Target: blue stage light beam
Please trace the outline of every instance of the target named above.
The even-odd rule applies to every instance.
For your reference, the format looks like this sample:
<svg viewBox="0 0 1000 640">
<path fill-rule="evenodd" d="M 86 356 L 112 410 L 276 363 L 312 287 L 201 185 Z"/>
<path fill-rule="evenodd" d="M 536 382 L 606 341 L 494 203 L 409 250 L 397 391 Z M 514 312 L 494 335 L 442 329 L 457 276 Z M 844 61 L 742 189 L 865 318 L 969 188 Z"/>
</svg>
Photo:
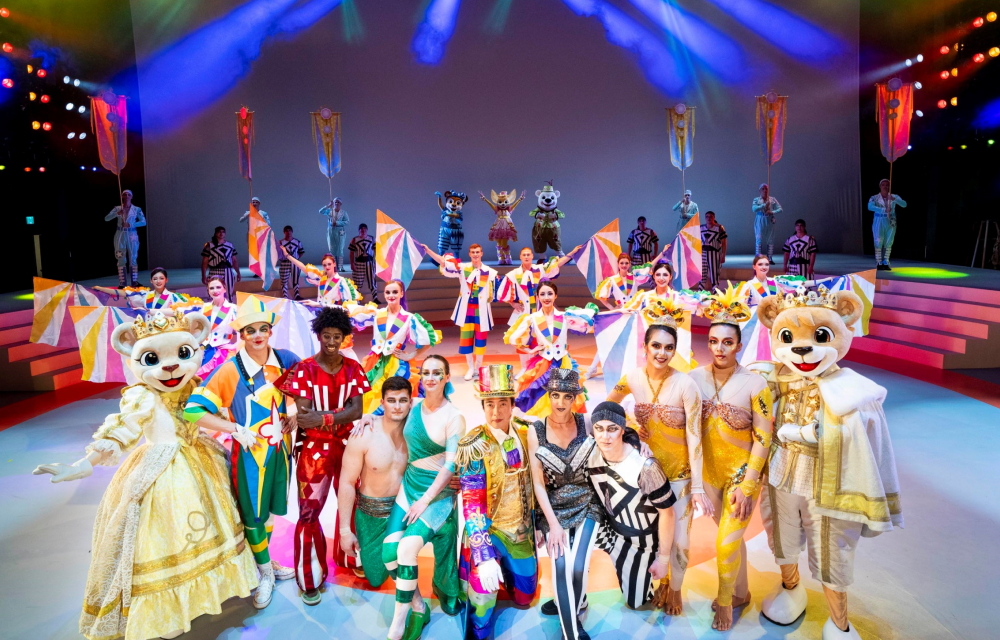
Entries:
<svg viewBox="0 0 1000 640">
<path fill-rule="evenodd" d="M 603 0 L 562 0 L 578 16 L 597 18 L 605 28 L 607 41 L 635 53 L 648 81 L 662 92 L 671 97 L 680 97 L 688 81 L 688 75 L 664 44 L 661 37 L 650 32 L 624 13 Z"/>
<path fill-rule="evenodd" d="M 979 128 L 988 129 L 1000 128 L 1000 98 L 996 98 L 981 108 L 974 121 L 974 125 Z"/>
<path fill-rule="evenodd" d="M 454 32 L 461 0 L 431 0 L 426 11 L 424 19 L 418 26 L 411 44 L 412 51 L 419 62 L 428 65 L 438 65 L 443 57 L 448 43 Z"/>
<path fill-rule="evenodd" d="M 653 22 L 670 34 L 719 78 L 726 83 L 736 83 L 746 79 L 748 71 L 742 50 L 733 40 L 698 17 L 683 10 L 666 0 L 628 0 Z"/>
<path fill-rule="evenodd" d="M 299 0 L 250 0 L 239 7 L 190 33 L 139 62 L 139 77 L 142 97 L 144 134 L 155 137 L 173 132 L 224 95 L 249 71 L 254 60 L 259 56 L 263 43 L 271 37 L 290 34 L 310 26 L 340 4 L 341 0 L 313 0 L 298 8 Z"/>
<path fill-rule="evenodd" d="M 789 55 L 812 66 L 823 66 L 832 59 L 844 53 L 847 49 L 841 40 L 793 13 L 762 0 L 707 0 L 731 16 L 748 29 Z"/>
</svg>

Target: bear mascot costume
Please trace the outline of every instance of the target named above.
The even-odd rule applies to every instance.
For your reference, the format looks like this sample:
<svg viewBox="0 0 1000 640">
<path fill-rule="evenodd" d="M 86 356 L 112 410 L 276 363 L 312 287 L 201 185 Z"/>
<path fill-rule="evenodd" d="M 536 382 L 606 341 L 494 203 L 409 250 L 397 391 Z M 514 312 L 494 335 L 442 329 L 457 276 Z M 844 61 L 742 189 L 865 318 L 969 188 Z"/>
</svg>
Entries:
<svg viewBox="0 0 1000 640">
<path fill-rule="evenodd" d="M 762 610 L 767 618 L 779 624 L 791 624 L 804 612 L 807 602 L 805 587 L 799 582 L 798 563 L 801 552 L 806 549 L 812 577 L 822 583 L 830 615 L 823 628 L 822 640 L 861 639 L 847 616 L 847 588 L 852 584 L 855 550 L 860 538 L 873 536 L 903 526 L 896 467 L 883 405 L 887 390 L 852 370 L 838 366 L 850 348 L 853 335 L 852 326 L 863 316 L 862 300 L 852 291 L 828 292 L 825 287 L 808 292 L 801 285 L 795 293 L 764 298 L 757 309 L 758 320 L 769 329 L 775 363 L 759 363 L 752 367 L 767 377 L 775 399 L 775 416 L 768 482 L 760 504 L 770 545 L 780 569 L 783 584 L 763 601 Z"/>
<path fill-rule="evenodd" d="M 195 375 L 203 360 L 201 345 L 211 330 L 208 318 L 200 314 L 169 318 L 158 312 L 115 327 L 110 341 L 116 352 L 130 357 L 129 367 L 141 382 L 123 389 L 119 413 L 108 415 L 87 448 L 86 456 L 71 465 L 57 463 L 38 466 L 34 474 L 52 474 L 52 483 L 82 479 L 92 474 L 94 465 L 117 465 L 123 453 L 132 450 L 112 478 L 99 504 L 93 532 L 92 552 L 79 631 L 89 639 L 124 636 L 126 640 L 143 640 L 160 637 L 172 638 L 190 630 L 191 620 L 203 614 L 220 614 L 222 602 L 232 597 L 247 597 L 258 582 L 257 568 L 244 534 L 228 477 L 226 453 L 220 444 L 181 417 L 188 398 L 200 381 Z M 233 434 L 238 441 L 249 434 Z"/>
</svg>

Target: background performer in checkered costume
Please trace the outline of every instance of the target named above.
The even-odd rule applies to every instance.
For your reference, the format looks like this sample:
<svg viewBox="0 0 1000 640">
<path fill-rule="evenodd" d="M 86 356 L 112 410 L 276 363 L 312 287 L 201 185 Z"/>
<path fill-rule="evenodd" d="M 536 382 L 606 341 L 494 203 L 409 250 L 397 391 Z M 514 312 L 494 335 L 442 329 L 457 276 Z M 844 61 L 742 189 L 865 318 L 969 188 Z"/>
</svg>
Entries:
<svg viewBox="0 0 1000 640">
<path fill-rule="evenodd" d="M 368 226 L 362 223 L 359 227 L 359 235 L 351 240 L 349 247 L 353 282 L 360 293 L 363 282 L 368 284 L 374 302 L 380 303 L 374 271 L 375 263 L 375 238 L 368 235 Z"/>
<path fill-rule="evenodd" d="M 226 240 L 226 231 L 225 227 L 220 226 L 215 228 L 214 237 L 204 245 L 202 253 L 202 282 L 207 285 L 209 276 L 217 276 L 221 278 L 225 286 L 227 299 L 232 303 L 235 299 L 235 283 L 241 280 L 237 258 L 237 252 L 233 244 Z"/>
<path fill-rule="evenodd" d="M 722 265 L 725 261 L 727 249 L 727 234 L 723 225 L 716 223 L 716 217 L 714 211 L 707 211 L 705 217 L 706 223 L 700 226 L 702 242 L 702 286 L 705 290 L 712 291 L 719 285 L 719 273 Z"/>
<path fill-rule="evenodd" d="M 289 255 L 301 259 L 304 254 L 304 248 L 300 240 L 293 237 L 293 227 L 289 225 L 284 227 L 284 237 L 279 241 L 285 252 L 279 258 L 279 273 L 282 286 L 282 297 L 290 299 L 299 300 L 299 281 L 300 275 L 299 270 L 295 268 L 291 261 L 284 256 Z"/>
<path fill-rule="evenodd" d="M 804 219 L 798 219 L 795 224 L 795 233 L 786 240 L 783 247 L 784 257 L 784 270 L 786 275 L 802 276 L 812 280 L 814 274 L 814 266 L 818 249 L 816 239 L 806 233 L 806 225 Z"/>
</svg>

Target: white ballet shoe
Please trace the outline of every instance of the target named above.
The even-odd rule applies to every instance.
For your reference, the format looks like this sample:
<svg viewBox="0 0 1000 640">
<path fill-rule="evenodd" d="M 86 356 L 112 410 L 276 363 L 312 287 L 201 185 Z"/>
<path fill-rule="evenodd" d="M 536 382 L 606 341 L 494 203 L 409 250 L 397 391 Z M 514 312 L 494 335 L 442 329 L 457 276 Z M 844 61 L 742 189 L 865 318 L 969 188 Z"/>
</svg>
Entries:
<svg viewBox="0 0 1000 640">
<path fill-rule="evenodd" d="M 258 568 L 260 573 L 260 579 L 259 584 L 254 594 L 253 604 L 256 609 L 263 609 L 269 605 L 271 601 L 275 584 L 275 574 L 270 564 L 262 565 L 258 564 Z"/>
<path fill-rule="evenodd" d="M 472 380 L 475 374 L 475 370 L 471 367 L 464 376 L 464 380 L 468 381 Z"/>
<path fill-rule="evenodd" d="M 828 618 L 822 629 L 822 640 L 861 640 L 861 637 L 854 626 L 849 623 L 849 627 L 847 631 L 842 631 L 834 622 L 832 618 Z"/>
<path fill-rule="evenodd" d="M 807 605 L 807 595 L 805 587 L 800 582 L 796 587 L 790 590 L 779 584 L 778 589 L 764 599 L 761 608 L 763 615 L 769 620 L 780 625 L 790 625 L 802 615 Z"/>
<path fill-rule="evenodd" d="M 178 630 L 159 636 L 164 640 L 172 640 L 184 634 L 184 630 Z"/>
</svg>

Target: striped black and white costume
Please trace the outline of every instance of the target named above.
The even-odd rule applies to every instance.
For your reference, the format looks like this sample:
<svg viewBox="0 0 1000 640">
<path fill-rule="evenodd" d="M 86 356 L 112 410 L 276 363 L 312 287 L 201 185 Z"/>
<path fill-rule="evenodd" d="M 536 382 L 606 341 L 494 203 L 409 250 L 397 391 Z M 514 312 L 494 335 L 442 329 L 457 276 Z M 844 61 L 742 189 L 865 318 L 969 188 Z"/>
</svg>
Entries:
<svg viewBox="0 0 1000 640">
<path fill-rule="evenodd" d="M 786 271 L 786 275 L 793 275 L 807 277 L 811 276 L 809 268 L 811 259 L 818 251 L 817 243 L 814 237 L 809 235 L 803 235 L 801 238 L 794 234 L 785 241 L 783 248 L 783 252 L 788 254 L 788 266 Z"/>
<path fill-rule="evenodd" d="M 286 254 L 282 254 L 278 262 L 280 279 L 282 284 L 282 297 L 296 300 L 300 299 L 299 290 L 300 271 L 293 265 L 291 261 L 283 257 Z M 294 237 L 289 240 L 282 238 L 280 243 L 287 253 L 289 255 L 297 259 L 301 260 L 304 254 L 304 248 L 300 240 Z"/>
<path fill-rule="evenodd" d="M 631 231 L 627 240 L 631 248 L 631 263 L 636 266 L 645 264 L 651 261 L 654 256 L 655 245 L 659 240 L 655 232 L 648 227 L 644 229 L 637 228 Z"/>
<path fill-rule="evenodd" d="M 712 291 L 719 285 L 719 276 L 721 264 L 721 255 L 723 243 L 727 236 L 724 226 L 720 224 L 713 226 L 704 223 L 700 228 L 702 243 L 702 285 L 705 290 Z"/>
<path fill-rule="evenodd" d="M 227 241 L 220 244 L 214 238 L 205 244 L 201 256 L 208 258 L 208 277 L 217 276 L 221 277 L 226 288 L 226 294 L 228 302 L 234 302 L 236 293 L 235 289 L 236 275 L 233 259 L 237 254 L 234 245 Z"/>
<path fill-rule="evenodd" d="M 640 607 L 651 599 L 653 594 L 651 568 L 656 559 L 658 548 L 658 509 L 668 509 L 677 501 L 670 488 L 670 483 L 656 458 L 645 458 L 633 447 L 621 462 L 610 463 L 605 460 L 599 448 L 594 447 L 588 460 L 587 471 L 598 498 L 604 507 L 605 517 L 597 535 L 596 546 L 609 554 L 615 566 L 626 603 L 633 608 Z"/>
<path fill-rule="evenodd" d="M 368 235 L 354 237 L 350 243 L 349 248 L 352 258 L 352 277 L 356 287 L 360 293 L 363 282 L 367 282 L 374 299 L 378 298 L 374 269 L 375 265 L 375 237 Z"/>
</svg>

